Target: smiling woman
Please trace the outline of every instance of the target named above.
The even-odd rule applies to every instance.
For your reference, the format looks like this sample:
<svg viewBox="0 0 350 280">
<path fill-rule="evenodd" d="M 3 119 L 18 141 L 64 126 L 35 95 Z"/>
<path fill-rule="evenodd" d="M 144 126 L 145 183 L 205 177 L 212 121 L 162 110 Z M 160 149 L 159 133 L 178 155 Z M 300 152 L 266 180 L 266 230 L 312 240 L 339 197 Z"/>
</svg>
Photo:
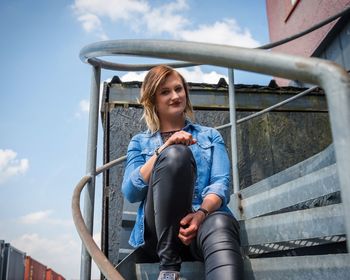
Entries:
<svg viewBox="0 0 350 280">
<path fill-rule="evenodd" d="M 140 247 L 152 258 L 158 259 L 160 263 L 160 271 L 158 280 L 167 279 L 179 279 L 181 264 L 185 258 L 204 262 L 206 273 L 206 279 L 242 279 L 243 263 L 240 253 L 239 227 L 238 223 L 227 206 L 230 194 L 229 187 L 230 165 L 224 142 L 219 132 L 212 128 L 202 126 L 191 122 L 189 118 L 193 113 L 185 80 L 178 72 L 168 66 L 161 65 L 151 69 L 146 76 L 141 89 L 141 97 L 140 101 L 144 108 L 144 118 L 149 129 L 145 132 L 138 134 L 131 139 L 127 154 L 127 161 L 122 188 L 123 193 L 130 202 L 141 202 L 135 224 L 128 243 L 135 247 Z"/>
</svg>

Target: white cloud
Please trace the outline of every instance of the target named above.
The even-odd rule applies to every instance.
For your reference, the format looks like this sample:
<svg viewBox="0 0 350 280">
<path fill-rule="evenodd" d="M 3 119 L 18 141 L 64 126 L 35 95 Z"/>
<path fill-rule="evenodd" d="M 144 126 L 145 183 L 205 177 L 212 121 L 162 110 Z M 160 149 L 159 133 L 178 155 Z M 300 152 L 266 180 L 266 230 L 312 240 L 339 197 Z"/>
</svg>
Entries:
<svg viewBox="0 0 350 280">
<path fill-rule="evenodd" d="M 103 25 L 101 19 L 108 19 L 115 23 L 118 20 L 130 20 L 135 21 L 134 19 L 139 17 L 135 15 L 141 15 L 147 12 L 149 8 L 147 2 L 142 0 L 117 0 L 119 1 L 111 0 L 76 0 L 72 6 L 73 10 L 78 17 L 78 21 L 82 22 L 83 27 L 86 32 L 95 32 L 97 36 L 103 40 L 108 39 L 108 37 L 104 30 Z"/>
<path fill-rule="evenodd" d="M 189 22 L 190 21 L 183 16 L 184 15 L 178 14 L 189 8 L 186 0 L 178 0 L 161 6 L 157 8 L 151 9 L 148 13 L 144 14 L 144 20 L 146 24 L 149 33 L 155 34 L 168 33 L 175 36 L 180 32 L 185 29 Z"/>
<path fill-rule="evenodd" d="M 83 23 L 82 24 L 85 31 L 89 32 L 100 29 L 101 27 L 101 22 L 99 18 L 95 15 L 91 14 L 83 14 L 78 17 L 78 20 Z"/>
<path fill-rule="evenodd" d="M 189 18 L 186 17 L 185 13 L 190 8 L 187 0 L 176 0 L 153 8 L 147 0 L 123 0 L 119 1 L 107 0 L 76 0 L 73 6 L 73 8 L 78 17 L 78 20 L 82 22 L 83 28 L 88 32 L 96 32 L 99 37 L 107 37 L 103 30 L 102 23 L 102 19 L 107 19 L 113 22 L 120 20 L 125 21 L 132 30 L 142 33 L 150 34 L 151 36 L 168 34 L 171 38 L 189 41 L 205 42 L 219 44 L 223 44 L 253 48 L 258 46 L 259 42 L 255 40 L 249 30 L 241 27 L 235 19 L 231 18 L 218 21 L 212 23 L 202 24 L 197 27 L 193 27 Z"/>
<path fill-rule="evenodd" d="M 10 149 L 0 149 L 0 184 L 4 183 L 6 181 L 12 177 L 14 177 L 18 175 L 25 174 L 29 167 L 29 160 L 24 158 L 25 159 L 17 159 L 17 153 L 14 151 Z"/>
<path fill-rule="evenodd" d="M 88 100 L 84 99 L 79 102 L 79 107 L 81 112 L 88 113 L 89 111 L 89 104 L 90 104 Z"/>
<path fill-rule="evenodd" d="M 183 30 L 177 34 L 179 38 L 189 41 L 206 42 L 208 43 L 223 44 L 235 46 L 249 47 L 252 48 L 259 46 L 259 44 L 252 36 L 248 29 L 243 30 L 234 19 L 227 19 L 223 21 L 218 21 L 211 25 L 199 25 L 198 29 L 190 30 Z"/>
<path fill-rule="evenodd" d="M 52 210 L 45 210 L 47 211 L 42 211 L 31 213 L 21 217 L 20 220 L 21 223 L 28 224 L 36 224 L 41 222 L 47 219 L 52 212 Z"/>
<path fill-rule="evenodd" d="M 143 72 L 129 72 L 125 74 L 121 77 L 121 79 L 123 82 L 136 81 L 143 81 L 145 76 L 146 76 L 147 72 L 145 71 Z"/>
<path fill-rule="evenodd" d="M 83 99 L 79 102 L 78 107 L 78 109 L 76 113 L 75 112 L 75 117 L 79 118 L 79 119 L 83 117 L 84 115 L 88 115 L 89 111 L 90 102 L 88 100 L 84 99 Z"/>
<path fill-rule="evenodd" d="M 190 69 L 182 68 L 184 69 L 178 69 L 178 70 L 184 77 L 188 82 L 206 83 L 213 84 L 217 84 L 220 78 L 225 78 L 227 82 L 227 77 L 214 71 L 212 71 L 208 73 L 203 72 L 201 68 L 202 67 L 197 66 Z"/>
<path fill-rule="evenodd" d="M 194 66 L 196 67 L 188 68 L 181 68 L 176 70 L 181 73 L 183 75 L 187 82 L 208 83 L 214 84 L 218 83 L 218 82 L 220 78 L 224 78 L 228 80 L 226 76 L 218 73 L 216 71 L 212 71 L 208 73 L 202 71 L 201 67 L 199 66 Z M 132 81 L 143 81 L 144 78 L 147 73 L 146 71 L 142 72 L 129 72 L 122 76 L 121 79 L 123 82 Z"/>
<path fill-rule="evenodd" d="M 108 37 L 104 31 L 100 19 L 95 15 L 90 13 L 86 13 L 78 16 L 78 21 L 81 22 L 84 30 L 89 33 L 90 32 L 96 32 L 100 40 L 106 40 L 109 38 Z"/>
<path fill-rule="evenodd" d="M 117 0 L 119 1 L 111 0 L 76 0 L 73 5 L 74 11 L 79 15 L 91 13 L 98 16 L 107 17 L 112 20 L 115 21 L 119 19 L 134 19 L 133 15 L 137 14 L 141 14 L 148 11 L 149 7 L 147 1 L 141 0 Z"/>
<path fill-rule="evenodd" d="M 20 216 L 19 222 L 22 224 L 44 224 L 48 225 L 65 226 L 72 226 L 73 222 L 70 220 L 65 220 L 52 218 L 50 217 L 53 212 L 52 210 L 45 210 L 41 211 L 30 213 L 21 217 Z"/>
</svg>

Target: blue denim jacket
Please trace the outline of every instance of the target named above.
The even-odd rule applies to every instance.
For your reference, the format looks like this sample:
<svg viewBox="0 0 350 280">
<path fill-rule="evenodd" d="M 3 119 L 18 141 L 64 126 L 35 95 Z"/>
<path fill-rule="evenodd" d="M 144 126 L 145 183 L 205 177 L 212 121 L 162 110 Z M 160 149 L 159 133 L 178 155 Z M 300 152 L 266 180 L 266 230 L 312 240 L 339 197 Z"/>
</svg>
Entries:
<svg viewBox="0 0 350 280">
<path fill-rule="evenodd" d="M 194 210 L 198 209 L 206 195 L 212 193 L 217 194 L 223 201 L 222 206 L 217 210 L 231 213 L 227 205 L 230 198 L 229 180 L 230 182 L 230 164 L 225 145 L 222 137 L 217 130 L 186 121 L 186 124 L 183 130 L 192 134 L 193 138 L 197 140 L 197 143 L 189 146 L 194 156 L 197 166 L 197 178 L 195 183 L 192 204 Z M 130 237 L 129 243 L 134 247 L 138 247 L 144 245 L 144 202 L 147 194 L 148 184 L 143 179 L 140 173 L 140 168 L 154 153 L 156 148 L 162 145 L 162 140 L 159 132 L 151 133 L 147 131 L 136 135 L 132 138 L 128 146 L 126 167 L 122 187 L 122 191 L 125 197 L 132 203 L 141 201 L 137 214 L 136 222 Z"/>
</svg>

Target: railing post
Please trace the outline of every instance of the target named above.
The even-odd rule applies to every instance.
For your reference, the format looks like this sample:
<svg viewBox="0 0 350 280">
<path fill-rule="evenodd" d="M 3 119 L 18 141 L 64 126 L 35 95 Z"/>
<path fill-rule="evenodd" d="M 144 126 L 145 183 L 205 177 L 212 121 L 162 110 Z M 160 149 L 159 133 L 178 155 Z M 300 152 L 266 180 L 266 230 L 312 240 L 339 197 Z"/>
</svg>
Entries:
<svg viewBox="0 0 350 280">
<path fill-rule="evenodd" d="M 92 66 L 91 89 L 90 96 L 89 119 L 88 135 L 87 152 L 87 163 L 86 168 L 87 174 L 92 176 L 92 178 L 88 184 L 85 192 L 84 201 L 84 212 L 83 214 L 85 223 L 89 231 L 93 236 L 93 224 L 94 208 L 95 186 L 96 165 L 97 151 L 98 125 L 99 97 L 100 84 L 101 68 L 96 66 Z M 83 244 L 82 246 L 81 259 L 80 280 L 87 280 L 91 279 L 91 257 Z"/>
<path fill-rule="evenodd" d="M 233 188 L 234 193 L 237 193 L 239 190 L 239 181 L 238 164 L 238 160 L 237 137 L 236 119 L 235 100 L 234 77 L 234 71 L 232 68 L 228 68 L 229 90 L 229 111 L 230 117 L 231 131 L 230 129 L 231 135 L 231 146 L 232 166 Z"/>
</svg>

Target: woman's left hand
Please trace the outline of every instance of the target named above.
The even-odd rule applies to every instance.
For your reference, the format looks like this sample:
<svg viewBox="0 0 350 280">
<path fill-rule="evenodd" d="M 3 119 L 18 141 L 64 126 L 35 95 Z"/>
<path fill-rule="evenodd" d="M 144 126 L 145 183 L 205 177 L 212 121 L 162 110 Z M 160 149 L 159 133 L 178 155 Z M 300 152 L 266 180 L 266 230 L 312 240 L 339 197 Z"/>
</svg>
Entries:
<svg viewBox="0 0 350 280">
<path fill-rule="evenodd" d="M 196 212 L 186 215 L 180 222 L 180 227 L 178 236 L 182 243 L 186 245 L 189 245 L 196 236 L 198 231 L 199 227 L 205 218 L 205 217 L 204 213 L 200 212 Z"/>
</svg>

